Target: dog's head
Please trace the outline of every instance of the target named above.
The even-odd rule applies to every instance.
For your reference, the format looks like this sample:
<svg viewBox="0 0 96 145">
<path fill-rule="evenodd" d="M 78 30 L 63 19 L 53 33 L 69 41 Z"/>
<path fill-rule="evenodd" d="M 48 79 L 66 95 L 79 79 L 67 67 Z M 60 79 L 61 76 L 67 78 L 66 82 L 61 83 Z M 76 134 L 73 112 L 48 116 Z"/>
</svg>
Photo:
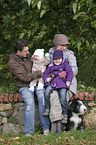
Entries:
<svg viewBox="0 0 96 145">
<path fill-rule="evenodd" d="M 76 99 L 74 99 L 70 101 L 69 106 L 69 111 L 73 112 L 79 115 L 81 115 L 85 114 L 85 113 L 87 110 L 87 108 L 82 101 L 78 98 Z"/>
</svg>

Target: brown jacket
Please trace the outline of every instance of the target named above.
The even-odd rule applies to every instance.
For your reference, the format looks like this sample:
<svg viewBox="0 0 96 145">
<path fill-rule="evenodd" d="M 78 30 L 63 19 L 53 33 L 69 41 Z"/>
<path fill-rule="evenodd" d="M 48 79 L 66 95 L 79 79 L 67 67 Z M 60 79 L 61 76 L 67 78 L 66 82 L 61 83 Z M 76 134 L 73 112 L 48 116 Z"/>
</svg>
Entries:
<svg viewBox="0 0 96 145">
<path fill-rule="evenodd" d="M 17 53 L 12 52 L 14 53 L 10 54 L 9 59 L 9 64 L 8 62 L 9 69 L 13 75 L 16 83 L 17 83 L 17 85 L 20 89 L 20 87 L 24 87 L 29 86 L 30 81 L 34 80 L 35 79 L 40 78 L 42 75 L 41 71 L 37 71 L 32 73 L 32 64 L 30 55 L 29 54 L 26 58 L 22 58 L 19 56 L 15 54 Z"/>
</svg>

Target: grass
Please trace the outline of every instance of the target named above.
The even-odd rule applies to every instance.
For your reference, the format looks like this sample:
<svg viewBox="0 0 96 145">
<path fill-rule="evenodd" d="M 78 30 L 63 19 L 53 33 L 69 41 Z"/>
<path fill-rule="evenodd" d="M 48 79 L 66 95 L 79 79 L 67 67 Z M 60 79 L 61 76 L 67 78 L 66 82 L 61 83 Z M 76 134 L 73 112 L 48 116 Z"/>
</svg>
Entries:
<svg viewBox="0 0 96 145">
<path fill-rule="evenodd" d="M 87 130 L 82 132 L 78 131 L 75 131 L 74 130 L 67 132 L 63 132 L 60 134 L 59 135 L 55 134 L 51 134 L 51 133 L 47 136 L 43 136 L 40 132 L 40 131 L 36 133 L 31 137 L 25 137 L 25 136 L 21 134 L 17 135 L 1 134 L 0 137 L 0 145 L 10 144 L 11 145 L 18 145 L 16 144 L 25 145 L 23 144 L 28 145 L 96 145 L 96 131 L 92 130 Z"/>
</svg>

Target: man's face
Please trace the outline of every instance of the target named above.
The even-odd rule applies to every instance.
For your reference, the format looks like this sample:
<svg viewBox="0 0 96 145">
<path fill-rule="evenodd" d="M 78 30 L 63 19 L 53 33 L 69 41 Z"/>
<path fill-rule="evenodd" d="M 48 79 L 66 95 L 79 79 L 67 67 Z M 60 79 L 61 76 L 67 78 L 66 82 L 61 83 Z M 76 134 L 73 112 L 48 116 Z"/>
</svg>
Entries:
<svg viewBox="0 0 96 145">
<path fill-rule="evenodd" d="M 26 57 L 29 52 L 28 49 L 29 49 L 27 45 L 25 48 L 24 46 L 22 51 L 19 51 L 18 49 L 17 54 L 19 56 Z"/>
<path fill-rule="evenodd" d="M 55 65 L 60 65 L 62 61 L 62 58 L 56 58 L 58 59 L 54 59 L 53 61 Z"/>
<path fill-rule="evenodd" d="M 62 50 L 64 52 L 67 48 L 67 44 L 64 44 L 56 46 L 57 51 L 58 50 Z"/>
</svg>

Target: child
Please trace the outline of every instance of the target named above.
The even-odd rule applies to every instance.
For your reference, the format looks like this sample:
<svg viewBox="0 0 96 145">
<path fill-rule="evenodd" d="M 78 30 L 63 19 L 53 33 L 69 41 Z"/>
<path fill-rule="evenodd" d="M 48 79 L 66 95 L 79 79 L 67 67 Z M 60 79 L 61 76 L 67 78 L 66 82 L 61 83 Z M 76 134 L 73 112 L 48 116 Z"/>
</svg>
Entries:
<svg viewBox="0 0 96 145">
<path fill-rule="evenodd" d="M 49 64 L 50 61 L 48 53 L 45 54 L 45 58 L 44 55 L 44 49 L 36 49 L 33 55 L 32 54 L 32 59 L 33 63 L 32 72 L 34 72 L 40 70 L 42 71 L 43 74 L 46 68 L 46 65 Z M 44 83 L 43 78 L 39 78 L 41 79 L 38 79 L 31 81 L 29 86 L 30 86 L 29 90 L 33 92 L 34 92 L 34 88 L 37 84 L 37 90 L 43 89 Z"/>
<path fill-rule="evenodd" d="M 44 72 L 43 77 L 45 84 L 46 89 L 45 92 L 45 113 L 44 111 L 43 115 L 49 115 L 49 109 L 50 103 L 49 98 L 50 100 L 50 94 L 52 90 L 53 89 L 57 90 L 59 95 L 60 102 L 62 107 L 62 112 L 64 116 L 63 121 L 62 119 L 62 123 L 67 123 L 67 101 L 66 99 L 67 89 L 69 89 L 70 85 L 71 82 L 73 77 L 73 73 L 71 68 L 68 63 L 68 60 L 64 58 L 63 57 L 63 51 L 61 50 L 56 50 L 53 54 L 53 60 L 49 66 L 48 67 L 46 71 Z M 62 74 L 60 73 L 65 71 L 67 74 L 68 75 L 64 78 L 61 78 L 60 74 Z"/>
</svg>

